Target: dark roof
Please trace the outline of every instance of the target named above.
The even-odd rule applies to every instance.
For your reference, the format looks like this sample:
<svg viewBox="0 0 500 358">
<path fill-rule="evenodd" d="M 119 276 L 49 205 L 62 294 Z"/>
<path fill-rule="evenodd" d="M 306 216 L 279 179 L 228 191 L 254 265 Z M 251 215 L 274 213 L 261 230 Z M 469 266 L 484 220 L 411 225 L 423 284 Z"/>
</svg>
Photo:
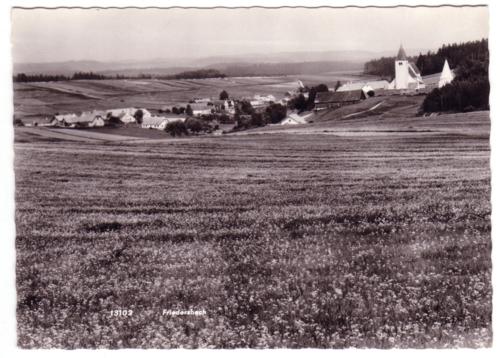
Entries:
<svg viewBox="0 0 500 358">
<path fill-rule="evenodd" d="M 406 54 L 403 48 L 402 43 L 401 45 L 397 55 L 396 60 L 407 60 Z"/>
<path fill-rule="evenodd" d="M 415 64 L 416 63 L 410 62 L 409 61 L 409 65 L 417 75 L 420 75 L 420 72 L 418 68 Z"/>
<path fill-rule="evenodd" d="M 321 92 L 316 95 L 315 103 L 339 103 L 357 101 L 361 100 L 365 98 L 363 91 L 359 90 L 352 90 L 354 91 L 330 92 Z"/>
</svg>

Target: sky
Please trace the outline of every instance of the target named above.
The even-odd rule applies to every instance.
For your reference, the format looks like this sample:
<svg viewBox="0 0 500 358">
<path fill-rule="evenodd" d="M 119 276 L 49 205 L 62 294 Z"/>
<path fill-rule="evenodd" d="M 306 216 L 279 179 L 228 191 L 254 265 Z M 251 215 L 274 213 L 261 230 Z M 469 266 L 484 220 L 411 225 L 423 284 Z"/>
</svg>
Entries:
<svg viewBox="0 0 500 358">
<path fill-rule="evenodd" d="M 266 9 L 257 8 L 243 9 L 21 9 L 12 9 L 12 52 L 14 62 L 46 62 L 79 60 L 118 61 L 184 58 L 193 59 L 212 56 L 305 51 L 397 51 L 401 42 L 406 48 L 435 50 L 445 43 L 460 42 L 488 37 L 488 7 L 401 8 L 345 8 L 318 8 L 314 9 L 294 8 Z"/>
</svg>

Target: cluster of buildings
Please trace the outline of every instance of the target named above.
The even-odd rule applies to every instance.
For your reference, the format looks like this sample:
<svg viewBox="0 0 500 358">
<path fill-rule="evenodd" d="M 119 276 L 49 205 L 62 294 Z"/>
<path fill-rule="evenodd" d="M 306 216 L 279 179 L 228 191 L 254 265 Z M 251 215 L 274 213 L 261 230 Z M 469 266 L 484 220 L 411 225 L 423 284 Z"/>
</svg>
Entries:
<svg viewBox="0 0 500 358">
<path fill-rule="evenodd" d="M 142 128 L 147 128 L 164 129 L 169 122 L 176 121 L 184 121 L 187 116 L 177 115 L 155 116 L 151 112 L 144 108 L 127 107 L 129 108 L 124 108 L 112 109 L 104 111 L 100 110 L 89 111 L 85 111 L 78 115 L 74 113 L 64 114 L 59 114 L 39 125 L 42 126 L 59 127 L 74 128 L 86 128 L 103 127 L 113 123 L 121 123 L 125 124 L 132 123 L 140 123 Z"/>
<path fill-rule="evenodd" d="M 84 112 L 79 115 L 73 113 L 69 114 L 59 114 L 40 125 L 47 126 L 79 128 L 103 127 L 111 123 L 138 123 L 143 128 L 149 128 L 163 130 L 170 123 L 176 121 L 185 121 L 189 116 L 200 117 L 208 115 L 225 114 L 232 117 L 243 100 L 247 101 L 257 110 L 262 110 L 272 103 L 279 103 L 286 106 L 289 101 L 301 93 L 307 100 L 308 96 L 307 89 L 299 79 L 296 89 L 286 93 L 284 98 L 278 100 L 272 95 L 264 95 L 258 94 L 238 100 L 231 99 L 215 100 L 208 98 L 195 98 L 189 101 L 185 106 L 163 108 L 158 115 L 154 115 L 145 108 L 121 108 L 102 111 L 97 110 Z M 342 85 L 334 91 L 316 93 L 315 102 L 315 111 L 338 107 L 359 102 L 370 97 L 395 93 L 418 93 L 434 87 L 441 87 L 451 82 L 455 76 L 446 60 L 442 72 L 438 74 L 422 77 L 416 65 L 408 59 L 402 45 L 395 59 L 395 78 L 390 82 L 385 80 L 350 82 Z M 296 113 L 291 113 L 280 123 L 285 125 L 307 123 L 307 115 L 300 115 Z"/>
<path fill-rule="evenodd" d="M 444 63 L 442 72 L 437 77 L 437 74 L 423 77 L 417 67 L 413 62 L 409 61 L 403 48 L 402 44 L 395 59 L 395 78 L 390 82 L 385 80 L 354 82 L 345 84 L 341 86 L 335 91 L 318 93 L 315 99 L 315 110 L 321 110 L 329 108 L 337 108 L 344 105 L 352 104 L 373 96 L 397 93 L 413 94 L 425 91 L 437 87 L 442 87 L 451 82 L 454 77 L 454 72 L 450 69 L 447 59 Z"/>
</svg>

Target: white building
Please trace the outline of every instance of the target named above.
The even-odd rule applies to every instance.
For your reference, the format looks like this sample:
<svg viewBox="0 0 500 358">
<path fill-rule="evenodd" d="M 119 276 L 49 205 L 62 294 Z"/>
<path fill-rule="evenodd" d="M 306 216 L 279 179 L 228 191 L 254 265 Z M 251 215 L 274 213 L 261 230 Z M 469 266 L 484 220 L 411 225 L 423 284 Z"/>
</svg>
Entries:
<svg viewBox="0 0 500 358">
<path fill-rule="evenodd" d="M 307 122 L 307 118 L 312 115 L 312 113 L 306 114 L 308 115 L 301 116 L 296 113 L 291 113 L 284 119 L 279 123 L 282 125 L 291 125 L 306 124 Z"/>
<path fill-rule="evenodd" d="M 184 122 L 186 119 L 186 117 L 178 116 L 180 117 L 171 117 L 155 116 L 151 116 L 153 117 L 148 117 L 143 119 L 143 121 L 141 125 L 142 128 L 153 129 L 164 130 L 166 127 L 168 123 L 179 121 Z"/>
<path fill-rule="evenodd" d="M 213 107 L 214 106 L 209 106 L 208 104 L 204 103 L 193 103 L 189 104 L 193 112 L 193 116 L 195 116 L 208 115 L 212 113 L 212 110 L 216 111 L 215 110 Z"/>
<path fill-rule="evenodd" d="M 385 90 L 389 88 L 389 82 L 385 80 L 380 80 L 376 81 L 356 82 L 352 82 L 344 84 L 339 87 L 336 92 L 342 92 L 356 90 L 360 90 L 367 86 L 372 88 L 374 90 Z"/>
<path fill-rule="evenodd" d="M 418 69 L 414 63 L 408 61 L 405 51 L 401 45 L 396 58 L 395 63 L 395 76 L 394 80 L 390 83 L 389 89 L 417 89 L 426 88 Z"/>
<path fill-rule="evenodd" d="M 452 82 L 454 78 L 454 74 L 451 70 L 450 68 L 447 60 L 446 59 L 439 79 L 438 86 L 440 88 Z"/>
<path fill-rule="evenodd" d="M 90 122 L 88 122 L 88 127 L 103 127 L 105 126 L 105 122 L 103 118 L 101 116 L 97 116 Z"/>
<path fill-rule="evenodd" d="M 138 109 L 133 107 L 129 107 L 131 108 L 124 108 L 112 109 L 107 111 L 107 114 L 113 117 L 119 118 L 123 123 L 131 123 L 136 121 L 134 116 L 136 113 Z M 143 119 L 151 117 L 151 113 L 146 109 L 142 108 L 140 109 L 143 113 Z"/>
</svg>

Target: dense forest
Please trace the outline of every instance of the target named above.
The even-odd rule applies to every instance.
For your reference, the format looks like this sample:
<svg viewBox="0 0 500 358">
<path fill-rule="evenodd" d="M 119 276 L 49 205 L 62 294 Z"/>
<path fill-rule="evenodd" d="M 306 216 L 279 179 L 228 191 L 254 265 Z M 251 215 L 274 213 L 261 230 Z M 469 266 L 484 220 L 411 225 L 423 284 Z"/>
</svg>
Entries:
<svg viewBox="0 0 500 358">
<path fill-rule="evenodd" d="M 447 59 L 451 69 L 464 65 L 468 61 L 488 62 L 489 57 L 488 44 L 488 39 L 481 39 L 483 40 L 469 42 L 458 44 L 444 45 L 435 53 L 429 52 L 424 55 L 420 54 L 416 60 L 416 65 L 424 76 L 430 74 L 441 72 L 445 61 Z"/>
<path fill-rule="evenodd" d="M 440 72 L 442 70 L 445 59 L 447 59 L 451 68 L 459 66 L 467 60 L 486 61 L 489 55 L 488 50 L 488 39 L 483 39 L 478 41 L 474 41 L 458 44 L 453 44 L 443 45 L 436 53 L 430 51 L 426 54 L 421 54 L 415 57 L 408 57 L 409 61 L 414 62 L 423 76 Z M 370 60 L 364 64 L 364 71 L 366 74 L 375 75 L 391 80 L 394 76 L 394 65 L 395 57 L 382 57 L 382 58 Z"/>
<path fill-rule="evenodd" d="M 422 106 L 423 112 L 440 112 L 453 111 L 464 112 L 476 110 L 489 110 L 489 94 L 490 90 L 489 77 L 489 59 L 488 40 L 480 40 L 482 41 L 469 42 L 464 44 L 443 46 L 438 52 L 434 58 L 428 56 L 422 60 L 426 65 L 428 69 L 439 66 L 437 58 L 444 62 L 444 59 L 448 59 L 451 68 L 453 68 L 455 73 L 455 79 L 449 84 L 441 88 L 436 88 L 426 96 Z M 440 69 L 437 72 L 441 71 L 442 64 Z"/>
</svg>

